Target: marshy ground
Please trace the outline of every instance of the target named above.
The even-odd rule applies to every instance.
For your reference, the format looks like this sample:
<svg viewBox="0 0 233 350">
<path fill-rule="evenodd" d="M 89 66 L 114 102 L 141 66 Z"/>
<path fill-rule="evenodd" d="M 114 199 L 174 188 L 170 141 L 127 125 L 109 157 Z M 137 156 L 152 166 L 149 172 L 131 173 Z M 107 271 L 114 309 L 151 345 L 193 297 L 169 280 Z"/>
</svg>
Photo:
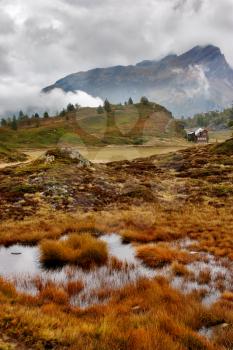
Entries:
<svg viewBox="0 0 233 350">
<path fill-rule="evenodd" d="M 233 223 L 232 219 L 233 187 L 233 139 L 222 144 L 194 147 L 173 153 L 104 164 L 92 164 L 81 158 L 70 157 L 69 151 L 50 150 L 47 155 L 27 164 L 0 170 L 0 276 L 0 349 L 138 349 L 143 350 L 162 349 L 188 350 L 233 349 L 233 343 Z"/>
</svg>

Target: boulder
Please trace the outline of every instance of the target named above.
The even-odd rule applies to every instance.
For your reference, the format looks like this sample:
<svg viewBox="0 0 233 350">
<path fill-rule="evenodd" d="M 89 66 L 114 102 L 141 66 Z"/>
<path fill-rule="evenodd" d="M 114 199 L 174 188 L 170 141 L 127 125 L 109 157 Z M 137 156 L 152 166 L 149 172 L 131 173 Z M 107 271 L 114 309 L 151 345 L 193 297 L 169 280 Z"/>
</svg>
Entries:
<svg viewBox="0 0 233 350">
<path fill-rule="evenodd" d="M 74 163 L 78 165 L 78 167 L 88 167 L 92 166 L 92 163 L 81 155 L 78 151 L 70 148 L 57 148 L 49 150 L 42 157 L 43 160 L 47 163 L 52 163 L 56 161 L 63 161 L 67 163 Z"/>
</svg>

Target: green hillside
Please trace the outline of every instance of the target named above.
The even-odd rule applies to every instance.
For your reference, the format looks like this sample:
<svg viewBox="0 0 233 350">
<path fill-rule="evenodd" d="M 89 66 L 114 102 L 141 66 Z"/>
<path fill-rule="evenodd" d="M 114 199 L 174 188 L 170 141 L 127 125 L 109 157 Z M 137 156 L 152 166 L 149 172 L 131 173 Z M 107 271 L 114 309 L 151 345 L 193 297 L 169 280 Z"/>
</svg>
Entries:
<svg viewBox="0 0 233 350">
<path fill-rule="evenodd" d="M 168 138 L 173 137 L 183 137 L 183 125 L 172 117 L 171 113 L 163 107 L 154 103 L 148 102 L 122 106 L 123 105 L 111 105 L 109 112 L 103 109 L 93 108 L 75 108 L 71 111 L 64 111 L 58 116 L 46 118 L 22 118 L 17 121 L 17 126 L 13 129 L 10 124 L 0 128 L 0 142 L 5 145 L 12 148 L 45 148 L 59 144 L 76 145 L 89 145 L 96 146 L 112 144 L 120 145 L 125 144 L 141 145 L 144 144 L 154 137 Z"/>
</svg>

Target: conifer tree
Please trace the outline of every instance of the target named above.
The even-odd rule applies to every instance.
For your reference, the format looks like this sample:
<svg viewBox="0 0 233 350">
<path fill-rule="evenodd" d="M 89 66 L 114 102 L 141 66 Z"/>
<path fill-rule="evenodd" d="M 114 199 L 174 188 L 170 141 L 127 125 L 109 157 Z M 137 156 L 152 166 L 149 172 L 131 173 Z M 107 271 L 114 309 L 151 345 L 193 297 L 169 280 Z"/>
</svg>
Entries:
<svg viewBox="0 0 233 350">
<path fill-rule="evenodd" d="M 11 125 L 12 130 L 16 130 L 15 131 L 18 129 L 18 125 L 17 120 L 15 115 L 14 115 L 12 120 Z"/>
<path fill-rule="evenodd" d="M 106 112 L 111 112 L 111 106 L 110 102 L 106 99 L 104 103 L 104 108 Z"/>
<path fill-rule="evenodd" d="M 133 101 L 131 97 L 130 97 L 128 101 L 129 106 L 130 105 L 133 105 Z"/>
<path fill-rule="evenodd" d="M 47 111 L 43 113 L 45 114 L 42 116 L 46 119 L 50 118 L 49 117 L 49 115 Z"/>
</svg>

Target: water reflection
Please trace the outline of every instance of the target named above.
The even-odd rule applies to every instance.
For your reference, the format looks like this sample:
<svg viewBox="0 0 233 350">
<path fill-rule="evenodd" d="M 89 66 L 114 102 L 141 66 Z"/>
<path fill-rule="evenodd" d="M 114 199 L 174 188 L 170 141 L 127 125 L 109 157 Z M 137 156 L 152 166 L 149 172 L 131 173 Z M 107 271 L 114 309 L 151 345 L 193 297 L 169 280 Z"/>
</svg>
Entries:
<svg viewBox="0 0 233 350">
<path fill-rule="evenodd" d="M 13 276 L 21 274 L 29 274 L 33 275 L 39 273 L 41 269 L 39 261 L 39 251 L 37 247 L 30 247 L 19 245 L 15 245 L 8 248 L 2 247 L 0 249 L 0 275 L 7 277 Z"/>
<path fill-rule="evenodd" d="M 81 280 L 85 288 L 79 294 L 74 296 L 70 301 L 73 304 L 81 307 L 85 307 L 96 303 L 108 301 L 109 295 L 101 299 L 98 295 L 98 291 L 115 290 L 124 286 L 130 283 L 135 283 L 139 278 L 143 277 L 152 278 L 159 275 L 166 277 L 174 288 L 181 290 L 186 293 L 205 289 L 206 293 L 202 301 L 208 305 L 214 303 L 221 296 L 221 283 L 223 289 L 231 291 L 233 271 L 232 265 L 226 260 L 222 259 L 218 259 L 211 255 L 206 253 L 198 253 L 197 260 L 187 265 L 188 270 L 193 273 L 194 277 L 189 279 L 184 276 L 175 276 L 172 272 L 171 266 L 167 265 L 159 269 L 151 269 L 147 267 L 136 257 L 134 245 L 128 244 L 123 244 L 120 236 L 116 234 L 111 234 L 100 237 L 102 241 L 106 242 L 110 256 L 115 257 L 124 264 L 119 268 L 112 266 L 110 258 L 108 264 L 104 266 L 94 268 L 89 271 L 84 270 L 76 266 L 67 265 L 59 269 L 51 270 L 53 269 L 46 270 L 39 262 L 40 253 L 38 247 L 28 247 L 20 245 L 15 245 L 8 248 L 0 247 L 0 275 L 11 280 L 13 280 L 18 290 L 32 294 L 38 294 L 38 289 L 35 280 L 39 279 L 44 286 L 48 281 L 65 286 L 66 282 Z M 204 284 L 199 282 L 199 273 L 206 270 L 210 270 L 210 280 Z M 191 243 L 186 241 L 185 245 L 181 242 L 177 242 L 182 249 L 188 251 L 188 247 Z M 170 245 L 174 246 L 174 242 Z"/>
<path fill-rule="evenodd" d="M 134 247 L 130 244 L 124 245 L 121 241 L 121 237 L 116 234 L 111 234 L 100 237 L 100 239 L 107 243 L 109 255 L 115 257 L 124 263 L 120 269 L 115 269 L 110 263 L 106 266 L 96 267 L 88 271 L 82 269 L 77 266 L 65 266 L 60 269 L 46 269 L 42 267 L 39 261 L 40 252 L 38 247 L 27 247 L 20 245 L 15 245 L 8 248 L 4 247 L 0 248 L 0 274 L 8 279 L 13 280 L 18 290 L 29 293 L 34 295 L 38 292 L 36 280 L 38 280 L 44 285 L 49 281 L 58 284 L 65 284 L 70 281 L 82 281 L 84 288 L 82 292 L 72 298 L 71 303 L 78 306 L 83 307 L 108 300 L 108 297 L 99 299 L 98 295 L 98 291 L 106 289 L 115 290 L 122 287 L 127 284 L 136 282 L 140 277 L 147 277 L 151 278 L 155 275 L 155 271 L 144 266 L 135 256 Z"/>
</svg>

